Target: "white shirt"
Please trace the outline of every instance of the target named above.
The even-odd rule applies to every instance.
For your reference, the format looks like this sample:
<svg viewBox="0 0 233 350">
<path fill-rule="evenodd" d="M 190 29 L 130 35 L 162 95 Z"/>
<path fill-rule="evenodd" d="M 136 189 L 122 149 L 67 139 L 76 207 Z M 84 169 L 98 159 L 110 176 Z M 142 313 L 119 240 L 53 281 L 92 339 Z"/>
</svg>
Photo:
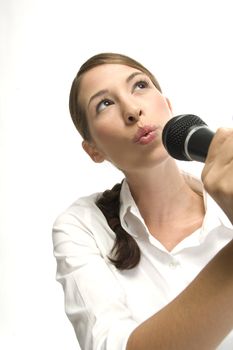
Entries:
<svg viewBox="0 0 233 350">
<path fill-rule="evenodd" d="M 104 216 L 95 204 L 99 194 L 95 194 L 79 199 L 56 219 L 53 230 L 54 253 L 57 260 L 57 279 L 63 286 L 65 297 L 65 312 L 72 323 L 81 348 L 85 350 L 125 350 L 129 335 L 138 325 L 161 309 L 177 296 L 197 275 L 219 250 L 233 238 L 233 231 L 231 223 L 214 201 L 204 192 L 206 212 L 202 227 L 184 239 L 170 252 L 157 240 L 150 234 L 131 195 L 127 182 L 123 181 L 120 197 L 120 217 L 121 223 L 125 230 L 135 238 L 141 251 L 141 259 L 139 265 L 132 269 L 121 271 L 108 261 L 108 257 L 114 242 L 115 234 L 109 227 Z M 217 349 L 228 350 L 233 349 L 233 330 Z M 190 186 L 196 191 L 203 192 L 200 182 L 186 174 L 185 177 Z"/>
</svg>

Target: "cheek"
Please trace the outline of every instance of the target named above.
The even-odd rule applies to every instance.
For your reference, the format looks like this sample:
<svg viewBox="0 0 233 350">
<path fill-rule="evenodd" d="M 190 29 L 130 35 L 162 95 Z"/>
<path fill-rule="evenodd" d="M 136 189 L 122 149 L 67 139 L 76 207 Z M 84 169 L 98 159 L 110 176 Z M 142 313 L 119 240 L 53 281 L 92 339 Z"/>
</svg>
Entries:
<svg viewBox="0 0 233 350">
<path fill-rule="evenodd" d="M 172 112 L 170 108 L 166 99 L 162 97 L 158 98 L 155 98 L 151 104 L 151 107 L 155 113 L 155 115 L 161 119 L 161 120 L 162 125 L 164 120 L 165 122 L 172 117 Z"/>
<path fill-rule="evenodd" d="M 124 127 L 124 125 L 123 121 L 119 116 L 119 114 L 117 110 L 116 112 L 116 108 L 110 108 L 104 112 L 98 117 L 90 122 L 89 126 L 91 134 L 96 140 L 103 141 L 107 141 L 112 139 L 116 139 L 122 132 L 122 127 Z"/>
<path fill-rule="evenodd" d="M 112 143 L 112 140 L 117 138 L 117 135 L 119 135 L 119 132 L 116 131 L 118 130 L 117 125 L 114 124 L 116 123 L 97 123 L 90 128 L 93 139 L 97 144 L 102 145 Z"/>
<path fill-rule="evenodd" d="M 161 96 L 157 96 L 157 98 L 154 98 L 152 104 L 150 105 L 154 106 L 152 107 L 158 110 L 163 111 L 163 110 L 166 111 L 169 109 L 168 105 L 165 99 Z"/>
</svg>

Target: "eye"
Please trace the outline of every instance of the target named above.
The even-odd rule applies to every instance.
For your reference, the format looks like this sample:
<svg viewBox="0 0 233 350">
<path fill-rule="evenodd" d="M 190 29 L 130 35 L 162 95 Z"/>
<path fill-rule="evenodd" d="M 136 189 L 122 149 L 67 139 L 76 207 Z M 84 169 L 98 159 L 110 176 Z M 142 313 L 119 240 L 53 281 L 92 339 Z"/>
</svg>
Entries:
<svg viewBox="0 0 233 350">
<path fill-rule="evenodd" d="M 134 89 L 138 90 L 139 89 L 144 89 L 148 87 L 149 86 L 149 82 L 148 82 L 145 80 L 139 80 L 141 81 L 137 81 L 134 85 Z"/>
<path fill-rule="evenodd" d="M 103 110 L 114 103 L 114 102 L 108 99 L 104 99 L 102 100 L 97 104 L 96 109 L 97 113 L 101 112 Z"/>
</svg>

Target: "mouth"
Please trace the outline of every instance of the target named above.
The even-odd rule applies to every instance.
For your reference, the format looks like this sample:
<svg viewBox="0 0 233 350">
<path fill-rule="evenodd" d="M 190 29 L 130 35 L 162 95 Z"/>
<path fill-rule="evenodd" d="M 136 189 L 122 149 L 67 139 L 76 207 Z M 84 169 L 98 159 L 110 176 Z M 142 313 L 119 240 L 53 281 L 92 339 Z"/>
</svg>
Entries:
<svg viewBox="0 0 233 350">
<path fill-rule="evenodd" d="M 149 125 L 139 129 L 138 130 L 133 139 L 133 142 L 136 143 L 144 145 L 149 143 L 154 140 L 156 133 L 156 129 L 158 129 L 154 126 L 149 126 Z"/>
</svg>

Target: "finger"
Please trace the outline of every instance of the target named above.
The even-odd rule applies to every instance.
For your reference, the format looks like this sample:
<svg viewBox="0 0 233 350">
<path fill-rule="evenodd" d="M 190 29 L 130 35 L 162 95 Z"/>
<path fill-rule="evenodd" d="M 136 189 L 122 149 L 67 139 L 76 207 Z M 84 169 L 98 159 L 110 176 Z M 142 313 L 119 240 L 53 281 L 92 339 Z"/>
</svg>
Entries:
<svg viewBox="0 0 233 350">
<path fill-rule="evenodd" d="M 230 162 L 233 161 L 233 129 L 220 128 L 217 131 L 210 145 L 208 153 L 202 173 L 202 181 L 204 182 L 206 177 L 211 170 L 213 176 L 215 172 L 218 174 L 222 167 L 223 167 Z"/>
<path fill-rule="evenodd" d="M 212 163 L 215 159 L 220 158 L 218 159 L 223 160 L 227 157 L 228 161 L 230 159 L 228 158 L 233 158 L 233 150 L 232 146 L 233 142 L 233 129 L 225 128 L 219 128 L 216 133 L 210 145 L 207 156 L 206 160 L 206 164 L 208 163 Z"/>
</svg>

